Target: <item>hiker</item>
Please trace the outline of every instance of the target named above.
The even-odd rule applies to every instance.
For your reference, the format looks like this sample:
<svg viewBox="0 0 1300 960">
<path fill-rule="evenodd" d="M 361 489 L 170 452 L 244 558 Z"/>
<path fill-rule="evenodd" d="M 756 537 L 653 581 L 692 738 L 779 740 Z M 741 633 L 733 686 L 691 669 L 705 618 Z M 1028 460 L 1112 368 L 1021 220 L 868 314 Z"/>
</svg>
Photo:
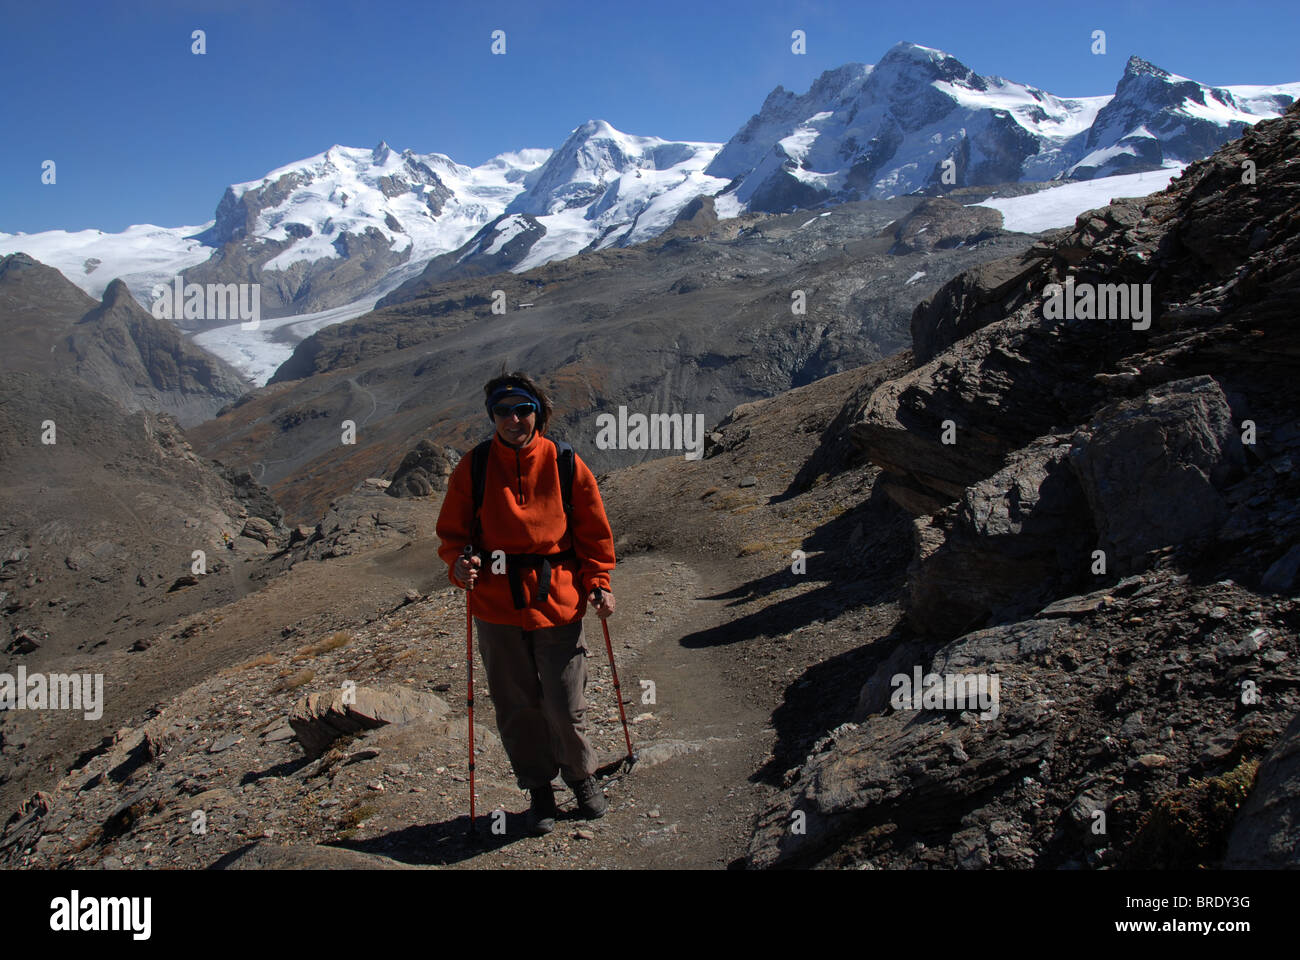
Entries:
<svg viewBox="0 0 1300 960">
<path fill-rule="evenodd" d="M 478 448 L 481 505 L 475 510 L 475 453 L 465 455 L 451 475 L 436 527 L 440 556 L 449 566 L 449 580 L 469 594 L 500 736 L 520 787 L 530 792 L 529 829 L 538 836 L 553 831 L 558 811 L 550 782 L 559 771 L 576 796 L 578 813 L 591 820 L 603 816 L 609 806 L 594 776 L 597 762 L 585 732 L 587 674 L 582 620 L 589 602 L 603 620 L 615 611 L 608 573 L 616 566 L 612 534 L 594 476 L 567 444 L 558 445 L 543 435 L 554 406 L 544 390 L 522 372 L 492 378 L 484 387 L 485 403 L 496 432 Z M 566 517 L 563 475 L 566 471 L 571 489 Z M 470 543 L 475 554 L 467 561 L 462 549 Z"/>
</svg>

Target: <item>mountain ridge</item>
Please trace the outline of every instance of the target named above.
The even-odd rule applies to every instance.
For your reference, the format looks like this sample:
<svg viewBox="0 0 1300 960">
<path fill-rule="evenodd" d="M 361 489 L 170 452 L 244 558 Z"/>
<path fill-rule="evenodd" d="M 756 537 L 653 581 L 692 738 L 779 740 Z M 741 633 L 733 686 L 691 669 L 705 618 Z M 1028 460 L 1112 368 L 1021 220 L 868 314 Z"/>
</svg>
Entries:
<svg viewBox="0 0 1300 960">
<path fill-rule="evenodd" d="M 586 250 L 638 242 L 667 229 L 681 209 L 701 195 L 713 196 L 721 218 L 915 191 L 935 192 L 1007 181 L 1097 177 L 1197 160 L 1257 119 L 1279 113 L 1300 94 L 1300 84 L 1211 87 L 1168 72 L 1134 55 L 1110 96 L 1065 98 L 997 76 L 982 76 L 943 51 L 902 40 L 873 65 L 851 63 L 827 69 L 801 95 L 776 86 L 759 109 L 725 144 L 667 141 L 621 133 L 602 119 L 583 122 L 555 150 L 529 149 L 501 154 L 472 169 L 438 153 L 395 152 L 384 140 L 371 149 L 338 146 L 224 190 L 213 221 L 199 228 L 134 227 L 122 235 L 44 234 L 0 236 L 0 253 L 23 249 L 98 296 L 105 269 L 126 280 L 138 300 L 148 304 L 152 284 L 180 272 L 188 282 L 262 282 L 266 317 L 299 316 L 363 300 L 407 296 L 411 285 L 505 270 L 521 271 Z"/>
</svg>

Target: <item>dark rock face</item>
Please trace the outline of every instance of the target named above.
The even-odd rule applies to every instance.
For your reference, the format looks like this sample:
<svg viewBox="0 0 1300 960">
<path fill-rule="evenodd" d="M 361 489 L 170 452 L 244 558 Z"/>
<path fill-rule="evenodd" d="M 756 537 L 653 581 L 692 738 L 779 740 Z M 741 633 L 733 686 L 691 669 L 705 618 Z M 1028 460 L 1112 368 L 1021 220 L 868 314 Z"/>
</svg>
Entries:
<svg viewBox="0 0 1300 960">
<path fill-rule="evenodd" d="M 1197 800 L 1180 793 L 1190 777 L 1211 785 L 1241 777 L 1243 765 L 1260 758 L 1291 716 L 1289 709 L 1240 710 L 1240 677 L 1286 684 L 1282 663 L 1298 649 L 1295 635 L 1273 632 L 1290 613 L 1268 613 L 1267 660 L 1240 648 L 1235 640 L 1258 606 L 1249 593 L 1235 586 L 1191 587 L 1186 578 L 1161 569 L 1052 606 L 1035 618 L 969 633 L 939 650 L 931 660 L 887 665 L 910 681 L 915 666 L 940 677 L 997 677 L 997 701 L 968 699 L 966 709 L 898 709 L 891 704 L 835 729 L 816 743 L 802 765 L 785 775 L 790 784 L 784 798 L 759 817 L 749 851 L 750 866 L 904 869 L 1072 869 L 1109 866 L 1156 868 L 1216 866 L 1227 848 L 1231 814 L 1215 823 L 1185 823 L 1179 811 Z M 1256 833 L 1263 861 L 1250 859 L 1248 840 L 1234 840 L 1242 865 L 1278 865 L 1295 850 L 1287 813 L 1295 798 L 1291 785 L 1261 796 L 1262 815 L 1242 831 Z M 1282 777 L 1290 776 L 1290 747 L 1282 746 Z"/>
<path fill-rule="evenodd" d="M 249 516 L 262 519 L 267 522 L 276 536 L 288 535 L 283 523 L 283 512 L 266 487 L 257 482 L 249 471 L 216 464 L 220 475 L 233 489 L 235 497 L 244 505 Z"/>
<path fill-rule="evenodd" d="M 1293 466 L 1300 455 L 1300 333 L 1293 316 L 1300 289 L 1300 106 L 1283 118 L 1260 123 L 1156 196 L 1092 211 L 1021 263 L 986 264 L 986 277 L 960 277 L 914 313 L 919 366 L 846 405 L 852 439 L 882 470 L 882 491 L 917 516 L 906 606 L 911 630 L 863 687 L 855 722 L 834 729 L 787 778 L 788 794 L 760 818 L 750 849 L 750 864 L 908 868 L 1294 866 L 1297 700 L 1289 665 L 1298 653 L 1293 599 L 1268 595 L 1300 569 L 1300 481 Z M 1150 283 L 1150 324 L 1112 316 L 1049 319 L 1043 308 L 1050 283 Z M 959 704 L 914 710 L 892 696 L 912 670 L 997 680 L 1002 699 L 996 712 Z M 1241 161 L 1249 156 L 1271 177 L 1267 190 L 1241 183 Z M 1255 782 L 1253 765 L 1277 742 Z"/>
<path fill-rule="evenodd" d="M 1253 790 L 1238 816 L 1228 841 L 1228 848 L 1223 867 L 1237 869 L 1293 869 L 1300 865 L 1300 714 L 1298 714 L 1260 766 Z"/>
<path fill-rule="evenodd" d="M 1022 305 L 1032 293 L 1034 277 L 1041 273 L 1044 252 L 1036 247 L 1023 255 L 992 261 L 960 274 L 919 305 L 912 315 L 911 325 L 913 354 L 918 364 L 925 363 L 954 343 L 995 320 L 1001 319 Z"/>
<path fill-rule="evenodd" d="M 1128 573 L 1145 565 L 1146 553 L 1167 545 L 1195 541 L 1215 534 L 1227 515 L 1227 505 L 1220 491 L 1234 466 L 1239 470 L 1244 463 L 1241 441 L 1228 402 L 1217 382 L 1207 375 L 1162 385 L 1135 399 L 1122 401 L 1100 411 L 1089 426 L 1077 435 L 1069 459 L 1081 483 L 1100 537 L 1100 547 L 1114 560 L 1118 574 Z"/>
<path fill-rule="evenodd" d="M 991 616 L 998 620 L 1016 619 L 1083 581 L 1088 569 L 1085 560 L 1096 539 L 1079 484 L 1069 467 L 1070 442 L 1064 437 L 1046 437 L 1015 452 L 1000 472 L 967 488 L 958 504 L 917 520 L 918 549 L 909 574 L 908 616 L 926 633 L 953 638 L 984 623 Z"/>
<path fill-rule="evenodd" d="M 678 233 L 682 232 L 685 224 L 696 229 L 696 235 L 707 234 L 711 229 L 717 226 L 719 218 L 717 216 L 714 197 L 707 195 L 700 195 L 685 205 L 674 220 Z"/>
</svg>

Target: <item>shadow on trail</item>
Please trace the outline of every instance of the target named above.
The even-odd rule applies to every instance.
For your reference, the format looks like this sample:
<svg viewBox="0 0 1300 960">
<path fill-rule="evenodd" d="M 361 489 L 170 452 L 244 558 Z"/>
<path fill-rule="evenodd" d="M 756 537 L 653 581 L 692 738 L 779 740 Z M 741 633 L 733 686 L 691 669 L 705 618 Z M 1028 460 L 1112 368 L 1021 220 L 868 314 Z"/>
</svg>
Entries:
<svg viewBox="0 0 1300 960">
<path fill-rule="evenodd" d="M 808 577 L 821 582 L 819 587 L 773 602 L 764 602 L 776 591 L 794 586 L 800 577 L 787 566 L 709 599 L 729 601 L 728 608 L 753 608 L 734 620 L 684 636 L 680 642 L 687 648 L 778 642 L 794 656 L 815 655 L 805 640 L 788 636 L 803 627 L 863 633 L 862 644 L 807 667 L 787 685 L 771 721 L 777 735 L 772 757 L 750 777 L 754 781 L 780 786 L 786 771 L 802 763 L 815 740 L 854 717 L 862 686 L 900 644 L 915 642 L 912 631 L 903 621 L 883 622 L 873 607 L 898 601 L 904 593 L 907 567 L 912 555 L 911 518 L 874 487 L 859 503 L 814 531 L 804 542 Z"/>
<path fill-rule="evenodd" d="M 803 543 L 807 573 L 795 574 L 789 565 L 728 591 L 704 598 L 714 600 L 728 600 L 730 609 L 755 604 L 754 611 L 717 626 L 685 635 L 680 642 L 686 648 L 697 649 L 783 635 L 818 621 L 834 620 L 847 610 L 897 600 L 903 588 L 906 566 L 911 556 L 910 521 L 884 494 L 873 489 L 866 499 L 815 530 Z M 822 586 L 773 603 L 761 602 L 777 591 L 797 585 L 805 577 L 822 581 Z"/>
<path fill-rule="evenodd" d="M 386 857 L 409 864 L 445 866 L 464 862 L 524 840 L 536 839 L 527 829 L 527 813 L 506 814 L 503 833 L 493 833 L 493 824 L 501 822 L 499 817 L 494 820 L 490 813 L 477 815 L 475 834 L 468 834 L 468 814 L 448 821 L 412 826 L 360 841 L 340 840 L 328 845 Z M 562 815 L 556 822 L 556 831 L 560 831 L 567 818 Z"/>
<path fill-rule="evenodd" d="M 854 720 L 862 687 L 897 647 L 915 640 L 912 631 L 901 622 L 887 635 L 810 667 L 785 689 L 781 705 L 772 713 L 772 726 L 777 732 L 771 758 L 751 776 L 750 780 L 781 787 L 786 772 L 802 764 L 816 741 L 843 723 Z"/>
</svg>

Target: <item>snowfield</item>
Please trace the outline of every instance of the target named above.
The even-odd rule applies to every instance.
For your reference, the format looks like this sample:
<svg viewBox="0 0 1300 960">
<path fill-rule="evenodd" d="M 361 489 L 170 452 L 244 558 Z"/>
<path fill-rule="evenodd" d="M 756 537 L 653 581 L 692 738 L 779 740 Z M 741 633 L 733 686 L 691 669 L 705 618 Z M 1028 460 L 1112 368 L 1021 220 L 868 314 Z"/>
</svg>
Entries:
<svg viewBox="0 0 1300 960">
<path fill-rule="evenodd" d="M 1186 165 L 1178 164 L 1156 171 L 1107 177 L 1049 188 L 1026 196 L 988 200 L 974 205 L 996 209 L 1003 215 L 1004 229 L 1027 233 L 1072 226 L 1079 215 L 1089 210 L 1108 205 L 1114 197 L 1143 197 L 1162 190 L 1185 169 Z"/>
</svg>

